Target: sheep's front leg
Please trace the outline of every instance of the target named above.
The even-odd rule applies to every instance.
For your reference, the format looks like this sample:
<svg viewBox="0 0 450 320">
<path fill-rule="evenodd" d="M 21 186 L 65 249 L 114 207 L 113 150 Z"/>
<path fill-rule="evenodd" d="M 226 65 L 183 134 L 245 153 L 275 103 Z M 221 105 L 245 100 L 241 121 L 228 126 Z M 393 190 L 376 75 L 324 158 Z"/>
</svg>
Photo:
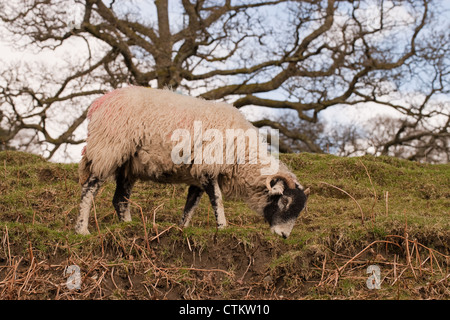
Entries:
<svg viewBox="0 0 450 320">
<path fill-rule="evenodd" d="M 90 176 L 86 182 L 82 186 L 80 208 L 80 212 L 76 222 L 75 229 L 76 233 L 85 235 L 89 234 L 88 228 L 89 216 L 90 211 L 94 198 L 104 181 L 96 177 Z"/>
<path fill-rule="evenodd" d="M 208 195 L 216 217 L 217 225 L 219 229 L 223 228 L 227 226 L 227 222 L 225 217 L 223 204 L 222 199 L 222 193 L 219 186 L 217 179 L 208 179 L 203 185 L 204 190 Z"/>
<path fill-rule="evenodd" d="M 201 188 L 197 187 L 198 186 L 191 185 L 188 190 L 188 193 L 186 203 L 183 212 L 183 217 L 180 223 L 181 228 L 182 227 L 187 227 L 189 224 L 195 210 L 204 192 Z"/>
</svg>

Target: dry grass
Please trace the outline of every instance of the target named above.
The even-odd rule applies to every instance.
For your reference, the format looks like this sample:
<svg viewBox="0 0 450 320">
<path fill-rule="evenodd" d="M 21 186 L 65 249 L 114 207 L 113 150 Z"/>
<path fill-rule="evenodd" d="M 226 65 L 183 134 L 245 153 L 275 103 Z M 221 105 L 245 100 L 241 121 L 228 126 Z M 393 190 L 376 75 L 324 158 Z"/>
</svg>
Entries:
<svg viewBox="0 0 450 320">
<path fill-rule="evenodd" d="M 342 159 L 329 156 L 303 155 L 282 157 L 296 172 L 302 183 L 313 188 L 307 209 L 301 217 L 290 238 L 285 241 L 271 234 L 261 219 L 239 202 L 226 202 L 226 213 L 231 227 L 216 231 L 207 199 L 202 199 L 198 213 L 194 218 L 192 227 L 182 231 L 176 224 L 180 217 L 186 192 L 184 187 L 139 183 L 131 199 L 133 222 L 119 223 L 111 205 L 113 184 L 106 185 L 97 197 L 90 225 L 92 236 L 76 236 L 72 230 L 77 211 L 79 192 L 75 165 L 50 164 L 35 156 L 10 152 L 0 154 L 0 159 L 3 164 L 0 205 L 0 299 L 289 299 L 450 299 L 450 275 L 449 166 L 428 166 L 387 158 Z M 367 268 L 372 265 L 380 266 L 381 289 L 367 289 Z M 74 277 L 66 272 L 72 264 L 80 267 L 80 288 L 70 290 L 67 284 Z"/>
</svg>

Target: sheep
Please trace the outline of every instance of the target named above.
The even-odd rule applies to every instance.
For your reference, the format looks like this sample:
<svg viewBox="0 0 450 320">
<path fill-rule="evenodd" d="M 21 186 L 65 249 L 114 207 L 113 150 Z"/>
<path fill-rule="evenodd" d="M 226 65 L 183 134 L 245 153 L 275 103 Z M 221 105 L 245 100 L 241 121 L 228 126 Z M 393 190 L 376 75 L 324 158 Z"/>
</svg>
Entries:
<svg viewBox="0 0 450 320">
<path fill-rule="evenodd" d="M 138 180 L 148 180 L 164 183 L 183 183 L 188 185 L 188 192 L 180 224 L 182 228 L 188 226 L 203 193 L 207 194 L 214 211 L 218 228 L 223 228 L 227 226 L 222 199 L 222 195 L 230 199 L 243 199 L 249 207 L 264 217 L 269 224 L 271 231 L 285 238 L 289 236 L 297 218 L 305 206 L 309 193 L 309 188 L 305 190 L 296 177 L 283 163 L 269 154 L 260 152 L 261 161 L 242 161 L 268 146 L 261 142 L 246 145 L 241 149 L 227 141 L 227 160 L 234 159 L 234 161 L 209 161 L 211 157 L 200 158 L 208 151 L 213 157 L 222 154 L 222 144 L 215 144 L 216 148 L 206 146 L 201 155 L 195 154 L 207 139 L 198 137 L 198 130 L 211 133 L 209 139 L 215 135 L 228 134 L 225 130 L 232 129 L 239 133 L 246 132 L 249 141 L 252 132 L 257 134 L 257 129 L 245 119 L 237 109 L 229 104 L 209 101 L 179 94 L 166 89 L 154 89 L 143 87 L 131 86 L 111 91 L 94 101 L 88 111 L 88 132 L 87 143 L 83 150 L 79 168 L 81 191 L 80 212 L 75 225 L 75 233 L 89 235 L 88 227 L 89 213 L 95 196 L 102 184 L 110 177 L 115 177 L 116 187 L 112 202 L 120 221 L 131 221 L 129 201 L 134 183 Z M 275 172 L 265 171 L 268 163 L 277 165 Z M 182 133 L 190 135 L 181 143 Z M 240 137 L 234 136 L 230 142 L 237 142 Z"/>
</svg>

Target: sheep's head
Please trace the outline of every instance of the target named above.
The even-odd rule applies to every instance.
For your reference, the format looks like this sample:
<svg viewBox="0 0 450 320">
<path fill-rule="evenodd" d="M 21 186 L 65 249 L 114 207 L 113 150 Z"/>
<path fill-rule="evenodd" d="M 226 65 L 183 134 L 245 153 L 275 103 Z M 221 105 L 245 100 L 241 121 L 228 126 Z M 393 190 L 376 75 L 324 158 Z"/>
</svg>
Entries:
<svg viewBox="0 0 450 320">
<path fill-rule="evenodd" d="M 270 225 L 271 231 L 285 238 L 287 238 L 291 232 L 297 218 L 306 205 L 307 198 L 310 192 L 309 188 L 305 190 L 290 176 L 282 174 L 277 174 L 268 177 L 266 181 L 266 185 L 268 193 L 268 202 L 264 209 L 264 215 L 265 219 Z"/>
</svg>

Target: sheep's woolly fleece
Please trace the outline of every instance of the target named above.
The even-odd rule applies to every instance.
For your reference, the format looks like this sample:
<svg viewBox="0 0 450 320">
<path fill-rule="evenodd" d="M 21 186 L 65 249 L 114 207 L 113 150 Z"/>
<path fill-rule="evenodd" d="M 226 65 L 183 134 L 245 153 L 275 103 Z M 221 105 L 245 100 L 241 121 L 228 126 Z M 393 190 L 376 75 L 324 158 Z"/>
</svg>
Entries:
<svg viewBox="0 0 450 320">
<path fill-rule="evenodd" d="M 130 169 L 134 175 L 156 180 L 169 172 L 177 181 L 166 181 L 193 184 L 204 174 L 214 177 L 221 175 L 235 179 L 236 170 L 247 170 L 245 181 L 241 181 L 243 187 L 256 183 L 248 179 L 261 179 L 257 184 L 264 187 L 264 178 L 256 170 L 261 166 L 220 164 L 176 165 L 171 161 L 171 151 L 177 142 L 170 139 L 175 129 L 187 129 L 193 134 L 194 121 L 201 121 L 203 133 L 209 129 L 219 129 L 225 138 L 225 129 L 256 130 L 237 109 L 228 104 L 208 101 L 178 94 L 171 91 L 132 86 L 113 91 L 95 100 L 88 112 L 89 119 L 87 144 L 80 167 L 88 166 L 87 171 L 100 178 L 105 179 L 113 174 L 123 164 L 131 161 Z M 292 174 L 280 162 L 280 170 Z M 221 190 L 226 194 L 231 192 L 231 190 Z M 267 159 L 261 159 L 267 166 Z"/>
</svg>

